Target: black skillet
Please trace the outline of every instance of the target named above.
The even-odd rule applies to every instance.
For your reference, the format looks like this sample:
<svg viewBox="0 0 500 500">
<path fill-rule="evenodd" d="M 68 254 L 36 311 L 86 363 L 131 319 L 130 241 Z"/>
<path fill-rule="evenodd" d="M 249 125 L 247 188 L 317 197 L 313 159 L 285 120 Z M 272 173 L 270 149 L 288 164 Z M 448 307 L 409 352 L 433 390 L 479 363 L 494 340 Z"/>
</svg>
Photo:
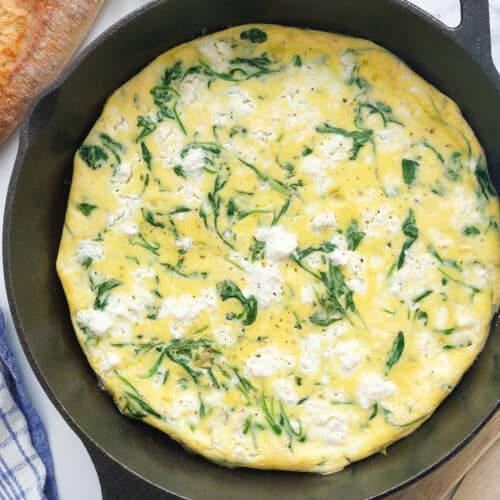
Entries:
<svg viewBox="0 0 500 500">
<path fill-rule="evenodd" d="M 390 447 L 387 456 L 376 455 L 331 476 L 240 469 L 229 470 L 187 453 L 168 437 L 149 427 L 121 416 L 106 393 L 100 391 L 72 331 L 67 307 L 54 265 L 63 222 L 72 170 L 72 156 L 97 118 L 108 95 L 160 53 L 205 31 L 213 32 L 231 25 L 253 22 L 279 23 L 344 33 L 373 40 L 394 52 L 424 77 L 457 102 L 485 148 L 494 185 L 500 186 L 500 78 L 491 60 L 488 0 L 462 0 L 462 25 L 452 30 L 406 2 L 394 0 L 159 0 L 126 17 L 100 37 L 69 65 L 58 82 L 35 101 L 22 125 L 19 150 L 8 193 L 4 225 L 4 268 L 10 307 L 21 343 L 38 379 L 61 414 L 82 439 L 94 460 L 105 499 L 140 499 L 176 496 L 209 499 L 239 498 L 348 499 L 375 497 L 400 489 L 428 473 L 466 444 L 499 407 L 500 358 L 500 325 L 496 322 L 483 352 L 463 380 L 430 420 L 411 436 Z"/>
</svg>

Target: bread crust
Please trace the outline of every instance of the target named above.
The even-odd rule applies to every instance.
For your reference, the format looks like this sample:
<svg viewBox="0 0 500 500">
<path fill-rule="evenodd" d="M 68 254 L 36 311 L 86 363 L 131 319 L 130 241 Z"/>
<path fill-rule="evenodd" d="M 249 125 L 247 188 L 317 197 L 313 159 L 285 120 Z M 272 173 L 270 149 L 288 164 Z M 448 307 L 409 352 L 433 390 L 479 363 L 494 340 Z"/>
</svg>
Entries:
<svg viewBox="0 0 500 500">
<path fill-rule="evenodd" d="M 34 2 L 34 7 L 30 10 L 21 50 L 18 54 L 9 74 L 0 85 L 0 145 L 6 139 L 19 122 L 32 99 L 44 88 L 52 82 L 57 76 L 83 40 L 102 5 L 103 0 L 41 0 Z"/>
</svg>

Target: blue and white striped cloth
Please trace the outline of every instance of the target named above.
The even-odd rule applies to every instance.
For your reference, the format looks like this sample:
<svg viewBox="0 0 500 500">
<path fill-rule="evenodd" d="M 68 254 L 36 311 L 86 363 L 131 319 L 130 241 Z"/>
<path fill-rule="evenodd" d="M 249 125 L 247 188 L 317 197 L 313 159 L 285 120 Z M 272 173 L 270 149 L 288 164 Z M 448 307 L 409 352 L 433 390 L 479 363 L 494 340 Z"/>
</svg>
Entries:
<svg viewBox="0 0 500 500">
<path fill-rule="evenodd" d="M 42 499 L 57 500 L 57 492 L 51 455 L 45 431 L 38 415 L 28 399 L 21 384 L 12 353 L 7 342 L 3 315 L 0 310 L 0 500 L 37 500 Z"/>
</svg>

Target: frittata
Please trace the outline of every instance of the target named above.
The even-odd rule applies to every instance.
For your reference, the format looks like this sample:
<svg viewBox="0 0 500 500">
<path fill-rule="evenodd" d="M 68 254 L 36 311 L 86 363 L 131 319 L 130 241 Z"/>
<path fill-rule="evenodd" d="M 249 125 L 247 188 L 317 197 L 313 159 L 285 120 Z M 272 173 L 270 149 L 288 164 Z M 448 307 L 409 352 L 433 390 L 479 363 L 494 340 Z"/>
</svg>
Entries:
<svg viewBox="0 0 500 500">
<path fill-rule="evenodd" d="M 168 50 L 113 94 L 75 157 L 73 178 L 57 264 L 77 337 L 89 362 L 123 414 L 155 426 L 190 449 L 222 465 L 330 473 L 385 448 L 421 425 L 456 385 L 483 347 L 498 303 L 499 207 L 482 148 L 455 103 L 415 74 L 397 57 L 371 42 L 330 33 L 271 25 L 252 25 L 231 28 Z"/>
</svg>

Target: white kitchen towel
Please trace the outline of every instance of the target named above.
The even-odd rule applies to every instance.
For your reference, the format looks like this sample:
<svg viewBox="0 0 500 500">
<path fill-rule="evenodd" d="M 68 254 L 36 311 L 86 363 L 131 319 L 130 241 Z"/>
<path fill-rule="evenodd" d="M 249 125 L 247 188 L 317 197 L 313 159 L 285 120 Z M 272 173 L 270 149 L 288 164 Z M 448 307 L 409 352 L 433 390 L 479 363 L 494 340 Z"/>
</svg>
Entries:
<svg viewBox="0 0 500 500">
<path fill-rule="evenodd" d="M 53 463 L 44 427 L 38 415 L 24 392 L 15 364 L 15 360 L 9 347 L 5 331 L 5 325 L 3 315 L 0 310 L 0 500 L 37 500 L 41 499 L 54 500 L 58 499 L 54 474 Z"/>
</svg>

